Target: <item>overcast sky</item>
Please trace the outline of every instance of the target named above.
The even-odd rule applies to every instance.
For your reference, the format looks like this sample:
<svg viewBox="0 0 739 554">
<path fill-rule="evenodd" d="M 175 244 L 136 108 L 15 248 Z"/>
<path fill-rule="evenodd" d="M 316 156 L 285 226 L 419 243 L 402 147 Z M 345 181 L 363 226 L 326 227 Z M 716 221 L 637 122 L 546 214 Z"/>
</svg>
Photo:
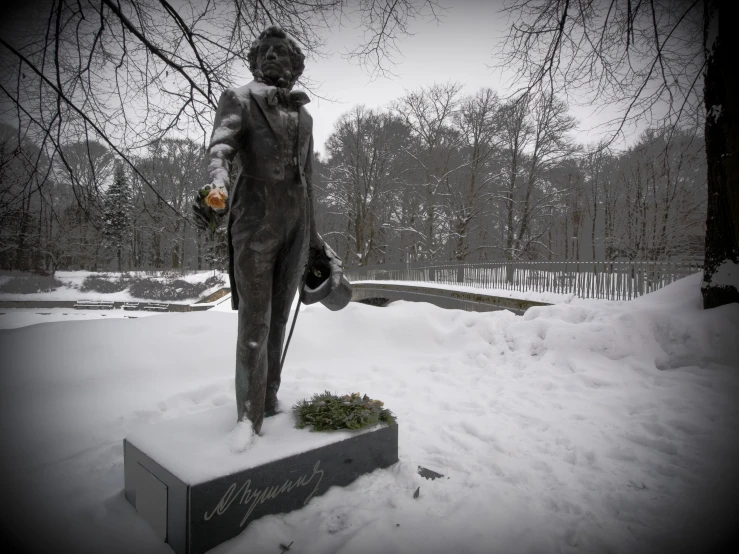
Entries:
<svg viewBox="0 0 739 554">
<path fill-rule="evenodd" d="M 398 77 L 370 79 L 370 75 L 353 61 L 345 58 L 342 53 L 356 44 L 362 36 L 355 23 L 337 29 L 328 40 L 326 50 L 335 52 L 324 59 L 306 59 L 305 76 L 320 84 L 316 92 L 323 96 L 333 98 L 333 102 L 314 98 L 308 108 L 314 119 L 314 137 L 316 151 L 324 153 L 324 144 L 340 115 L 358 103 L 373 108 L 388 106 L 389 102 L 402 96 L 405 92 L 436 83 L 458 82 L 464 85 L 463 93 L 471 94 L 483 87 L 490 87 L 502 96 L 510 92 L 510 72 L 502 72 L 491 67 L 497 63 L 495 50 L 507 33 L 509 23 L 506 15 L 500 12 L 503 5 L 502 0 L 440 0 L 440 4 L 447 9 L 441 12 L 440 22 L 418 19 L 409 27 L 414 36 L 405 37 L 399 45 L 401 53 L 394 56 L 396 64 L 391 68 Z M 571 106 L 571 110 L 581 123 L 577 138 L 581 142 L 596 140 L 596 132 L 587 134 L 586 130 L 608 118 L 608 113 L 594 118 L 592 108 Z"/>
</svg>

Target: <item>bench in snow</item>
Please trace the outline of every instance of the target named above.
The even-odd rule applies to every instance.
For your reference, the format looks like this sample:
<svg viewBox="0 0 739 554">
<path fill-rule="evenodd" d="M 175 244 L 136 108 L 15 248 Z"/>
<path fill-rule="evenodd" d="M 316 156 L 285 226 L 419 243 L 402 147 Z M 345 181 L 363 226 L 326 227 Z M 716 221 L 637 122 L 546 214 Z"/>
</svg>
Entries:
<svg viewBox="0 0 739 554">
<path fill-rule="evenodd" d="M 126 302 L 121 306 L 123 310 L 138 310 L 139 308 L 139 303 L 137 302 Z"/>
<path fill-rule="evenodd" d="M 75 303 L 74 308 L 77 309 L 114 309 L 114 302 L 110 301 L 79 300 Z"/>
<path fill-rule="evenodd" d="M 167 303 L 149 303 L 145 305 L 140 309 L 154 311 L 168 311 L 169 308 Z"/>
</svg>

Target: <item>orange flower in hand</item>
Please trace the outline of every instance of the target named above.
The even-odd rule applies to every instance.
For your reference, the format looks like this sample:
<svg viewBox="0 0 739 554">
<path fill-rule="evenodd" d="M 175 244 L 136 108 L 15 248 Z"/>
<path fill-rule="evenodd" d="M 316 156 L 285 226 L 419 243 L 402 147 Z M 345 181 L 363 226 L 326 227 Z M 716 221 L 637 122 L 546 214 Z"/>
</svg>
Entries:
<svg viewBox="0 0 739 554">
<path fill-rule="evenodd" d="M 205 199 L 205 204 L 214 209 L 224 209 L 226 206 L 226 195 L 219 189 L 212 189 L 208 195 Z"/>
</svg>

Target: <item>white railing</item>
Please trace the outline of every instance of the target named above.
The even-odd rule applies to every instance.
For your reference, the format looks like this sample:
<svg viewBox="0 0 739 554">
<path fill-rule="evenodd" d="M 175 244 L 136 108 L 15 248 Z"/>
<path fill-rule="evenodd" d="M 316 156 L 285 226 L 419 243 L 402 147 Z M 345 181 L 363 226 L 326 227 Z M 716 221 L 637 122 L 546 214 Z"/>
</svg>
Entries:
<svg viewBox="0 0 739 554">
<path fill-rule="evenodd" d="M 371 266 L 348 269 L 345 274 L 350 281 L 378 280 L 383 281 L 410 281 L 469 286 L 484 289 L 496 289 L 574 294 L 582 298 L 595 298 L 613 300 L 628 300 L 656 290 L 703 269 L 699 262 L 642 261 L 578 262 L 535 262 L 419 263 Z"/>
</svg>

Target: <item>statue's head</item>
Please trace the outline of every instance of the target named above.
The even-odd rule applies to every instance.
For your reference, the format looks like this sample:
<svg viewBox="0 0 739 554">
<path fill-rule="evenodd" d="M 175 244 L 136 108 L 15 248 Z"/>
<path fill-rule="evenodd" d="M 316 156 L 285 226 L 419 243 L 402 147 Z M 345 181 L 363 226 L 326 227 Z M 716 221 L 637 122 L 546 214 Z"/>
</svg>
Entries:
<svg viewBox="0 0 739 554">
<path fill-rule="evenodd" d="M 270 26 L 260 34 L 258 38 L 253 42 L 247 56 L 249 63 L 249 69 L 256 79 L 271 85 L 288 88 L 292 87 L 303 73 L 305 56 L 295 41 L 289 37 L 280 27 Z"/>
</svg>

